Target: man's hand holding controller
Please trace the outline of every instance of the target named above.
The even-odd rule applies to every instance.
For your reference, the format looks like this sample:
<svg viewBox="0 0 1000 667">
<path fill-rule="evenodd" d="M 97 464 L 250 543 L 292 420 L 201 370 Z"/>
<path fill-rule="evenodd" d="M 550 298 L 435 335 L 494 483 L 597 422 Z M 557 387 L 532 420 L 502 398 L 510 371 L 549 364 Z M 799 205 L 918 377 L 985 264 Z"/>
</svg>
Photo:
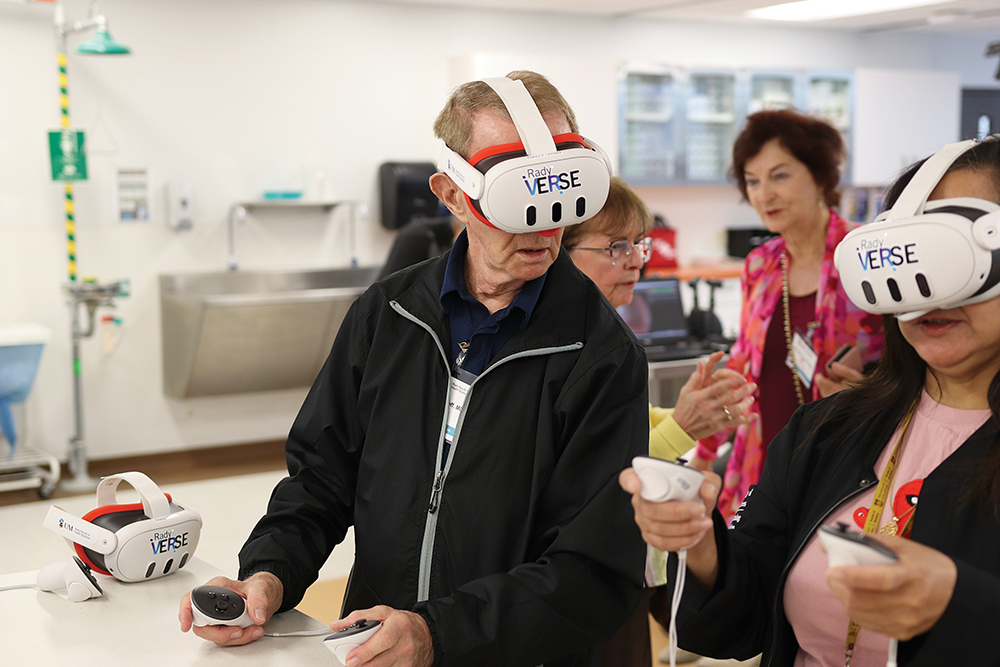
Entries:
<svg viewBox="0 0 1000 667">
<path fill-rule="evenodd" d="M 192 608 L 191 593 L 187 594 L 182 598 L 178 617 L 183 633 L 193 629 L 195 635 L 221 646 L 233 646 L 246 644 L 263 636 L 264 632 L 263 626 L 267 621 L 280 607 L 283 593 L 283 586 L 278 578 L 270 573 L 260 572 L 243 581 L 234 580 L 223 577 L 215 577 L 207 582 L 205 586 L 215 586 L 228 589 L 243 599 L 245 603 L 245 613 L 252 624 L 244 628 L 239 625 L 212 624 L 208 625 L 196 625 L 196 618 Z"/>
</svg>

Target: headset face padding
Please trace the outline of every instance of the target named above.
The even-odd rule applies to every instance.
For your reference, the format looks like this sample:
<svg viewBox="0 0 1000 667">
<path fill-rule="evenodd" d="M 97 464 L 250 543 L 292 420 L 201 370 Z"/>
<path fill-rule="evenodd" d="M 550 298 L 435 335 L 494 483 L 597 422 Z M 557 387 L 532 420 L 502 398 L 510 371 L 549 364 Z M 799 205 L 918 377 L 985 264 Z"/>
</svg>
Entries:
<svg viewBox="0 0 1000 667">
<path fill-rule="evenodd" d="M 145 514 L 141 503 L 126 505 L 118 505 L 101 507 L 91 511 L 84 515 L 83 519 L 114 532 L 127 525 L 147 518 Z M 80 544 L 74 544 L 78 556 L 95 571 L 101 574 L 108 575 L 112 574 L 107 567 L 104 554 L 91 550 Z"/>
</svg>

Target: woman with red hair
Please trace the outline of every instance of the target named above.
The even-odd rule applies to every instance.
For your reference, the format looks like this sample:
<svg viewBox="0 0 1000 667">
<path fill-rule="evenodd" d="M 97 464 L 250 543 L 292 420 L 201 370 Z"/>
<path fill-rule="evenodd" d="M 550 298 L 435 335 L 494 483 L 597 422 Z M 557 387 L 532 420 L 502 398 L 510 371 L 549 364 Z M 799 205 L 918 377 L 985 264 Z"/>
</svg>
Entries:
<svg viewBox="0 0 1000 667">
<path fill-rule="evenodd" d="M 846 381 L 860 380 L 863 365 L 878 358 L 884 341 L 880 317 L 864 313 L 847 299 L 832 259 L 837 244 L 856 224 L 845 221 L 834 209 L 840 202 L 838 187 L 845 148 L 839 131 L 825 121 L 789 110 L 770 110 L 751 114 L 735 143 L 732 172 L 744 199 L 752 205 L 767 229 L 780 235 L 754 249 L 746 259 L 741 276 L 743 299 L 739 335 L 726 364 L 759 386 L 758 398 L 749 409 L 759 417 L 737 426 L 719 500 L 719 509 L 727 520 L 732 518 L 750 486 L 758 481 L 769 442 L 785 426 L 798 406 L 843 389 Z M 727 431 L 702 439 L 692 465 L 706 470 L 719 445 L 730 435 Z M 840 361 L 832 360 L 849 345 L 852 352 Z"/>
</svg>

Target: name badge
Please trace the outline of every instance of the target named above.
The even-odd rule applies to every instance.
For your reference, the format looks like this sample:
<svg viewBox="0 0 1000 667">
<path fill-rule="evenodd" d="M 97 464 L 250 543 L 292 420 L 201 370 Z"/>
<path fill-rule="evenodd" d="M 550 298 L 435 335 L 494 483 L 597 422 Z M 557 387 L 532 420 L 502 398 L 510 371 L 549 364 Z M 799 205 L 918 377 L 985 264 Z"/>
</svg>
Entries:
<svg viewBox="0 0 1000 667">
<path fill-rule="evenodd" d="M 476 376 L 472 374 L 459 369 L 459 377 L 452 377 L 449 392 L 449 405 L 447 423 L 445 437 L 446 442 L 451 445 L 457 428 L 459 417 L 472 382 Z"/>
<path fill-rule="evenodd" d="M 795 365 L 794 369 L 802 382 L 807 388 L 811 388 L 812 379 L 814 375 L 818 361 L 818 356 L 814 351 L 810 341 L 812 336 L 803 336 L 800 332 L 796 331 L 793 337 L 792 344 L 792 349 L 794 353 Z M 786 364 L 789 368 L 793 367 L 792 355 L 790 353 L 786 359 Z"/>
</svg>

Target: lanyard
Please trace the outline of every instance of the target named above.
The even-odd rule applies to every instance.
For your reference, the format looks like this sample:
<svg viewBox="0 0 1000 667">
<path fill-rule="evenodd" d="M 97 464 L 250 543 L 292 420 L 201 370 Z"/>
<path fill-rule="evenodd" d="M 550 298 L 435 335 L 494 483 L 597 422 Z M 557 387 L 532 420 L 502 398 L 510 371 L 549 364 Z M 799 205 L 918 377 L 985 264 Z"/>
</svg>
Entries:
<svg viewBox="0 0 1000 667">
<path fill-rule="evenodd" d="M 907 413 L 903 421 L 899 437 L 879 481 L 873 502 L 867 516 L 863 530 L 867 533 L 875 533 L 878 529 L 879 523 L 895 477 L 904 439 L 916 406 L 914 403 Z M 845 643 L 845 667 L 850 667 L 850 662 L 861 626 L 851 619 L 849 623 L 848 631 Z M 890 531 L 882 531 L 895 533 L 898 526 L 896 517 L 886 527 Z M 907 527 L 912 520 L 913 516 L 912 511 L 906 521 Z"/>
</svg>

